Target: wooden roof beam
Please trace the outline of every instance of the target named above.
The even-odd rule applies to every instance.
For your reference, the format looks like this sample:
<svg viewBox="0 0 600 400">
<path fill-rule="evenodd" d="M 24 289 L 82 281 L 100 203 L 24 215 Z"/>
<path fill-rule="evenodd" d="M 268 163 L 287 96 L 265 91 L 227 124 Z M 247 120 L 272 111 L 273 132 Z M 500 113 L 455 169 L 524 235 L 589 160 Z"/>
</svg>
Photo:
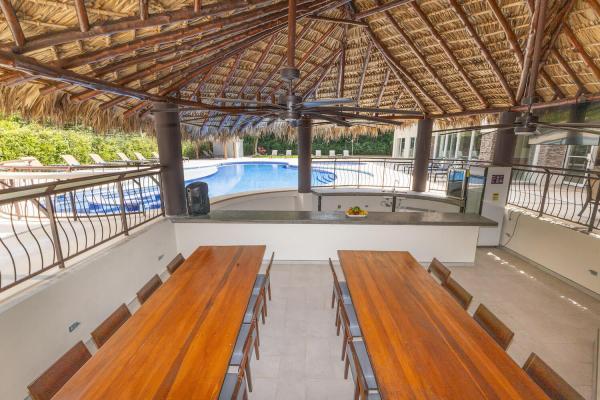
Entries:
<svg viewBox="0 0 600 400">
<path fill-rule="evenodd" d="M 146 21 L 148 19 L 149 15 L 148 9 L 149 7 L 149 0 L 139 0 L 139 16 L 142 21 Z"/>
<path fill-rule="evenodd" d="M 328 72 L 331 69 L 326 67 L 331 64 L 336 64 L 331 62 L 331 60 L 338 59 L 338 66 L 341 61 L 341 56 L 342 50 L 341 48 L 333 51 L 326 57 L 325 57 L 323 62 L 315 66 L 307 73 L 305 73 L 295 85 L 293 89 L 295 91 L 318 70 L 323 69 Z"/>
<path fill-rule="evenodd" d="M 598 16 L 600 16 L 600 2 L 599 4 L 598 0 L 587 0 L 588 4 L 593 8 Z"/>
<path fill-rule="evenodd" d="M 536 0 L 535 7 L 539 9 L 536 29 L 535 41 L 533 55 L 531 62 L 531 68 L 529 81 L 527 91 L 527 97 L 532 101 L 535 94 L 538 76 L 541 68 L 542 48 L 542 42 L 545 36 L 546 16 L 547 0 Z"/>
<path fill-rule="evenodd" d="M 425 98 L 429 101 L 441 112 L 443 112 L 442 108 L 427 94 L 424 90 L 404 69 L 395 59 L 389 51 L 374 33 L 370 27 L 365 29 L 370 38 L 375 46 L 381 54 L 386 63 L 404 88 L 415 101 L 418 107 L 425 113 L 427 113 L 427 109 L 419 98 L 415 93 L 408 85 L 404 78 L 419 89 Z"/>
<path fill-rule="evenodd" d="M 89 31 L 75 31 L 71 28 L 64 30 L 50 33 L 46 33 L 32 37 L 28 40 L 26 44 L 17 45 L 12 51 L 19 53 L 25 53 L 53 46 L 86 39 L 132 30 L 144 29 L 179 22 L 183 22 L 194 19 L 204 17 L 215 17 L 225 13 L 231 12 L 246 6 L 245 0 L 231 0 L 233 1 L 219 2 L 205 6 L 198 14 L 188 7 L 177 10 L 172 10 L 150 16 L 147 20 L 142 20 L 138 17 L 126 17 L 90 27 Z M 233 19 L 234 15 L 229 17 L 219 18 L 206 24 L 210 26 L 214 24 L 223 23 L 227 20 Z M 236 14 L 236 17 L 242 16 L 246 17 L 250 12 Z M 268 5 L 269 1 L 266 0 L 263 2 Z"/>
<path fill-rule="evenodd" d="M 25 45 L 26 40 L 22 29 L 15 11 L 10 1 L 11 0 L 0 0 L 0 7 L 4 15 L 7 24 L 11 32 L 14 41 L 17 46 L 21 46 Z"/>
<path fill-rule="evenodd" d="M 488 108 L 488 103 L 478 89 L 467 75 L 464 69 L 446 43 L 429 20 L 425 13 L 421 9 L 416 2 L 411 2 L 412 9 L 417 13 L 421 20 L 427 27 L 429 31 L 436 40 L 454 67 L 470 89 L 476 96 L 481 104 L 484 108 Z"/>
<path fill-rule="evenodd" d="M 387 85 L 389 81 L 390 75 L 390 71 L 389 67 L 386 71 L 385 76 L 376 101 L 375 108 L 379 108 Z M 375 116 L 377 116 L 377 113 L 375 113 Z"/>
<path fill-rule="evenodd" d="M 600 80 L 600 67 L 597 66 L 594 61 L 585 50 L 584 46 L 579 41 L 573 32 L 570 27 L 565 24 L 563 27 L 562 31 L 573 45 L 576 51 L 580 56 L 589 69 L 592 71 L 597 80 Z"/>
<path fill-rule="evenodd" d="M 369 63 L 372 51 L 373 44 L 371 40 L 369 40 L 368 43 L 367 51 L 364 59 L 362 68 L 359 82 L 359 86 L 356 98 L 357 103 L 360 107 L 360 102 L 362 95 L 367 68 Z"/>
<path fill-rule="evenodd" d="M 75 3 L 76 13 L 80 28 L 81 32 L 85 32 L 89 31 L 90 25 L 88 16 L 84 0 L 75 0 Z"/>
<path fill-rule="evenodd" d="M 555 48 L 550 50 L 550 54 L 557 60 L 559 64 L 567 73 L 570 79 L 574 82 L 578 89 L 577 91 L 578 95 L 582 93 L 587 92 L 587 90 L 584 85 L 573 70 L 568 63 L 560 54 Z"/>
<path fill-rule="evenodd" d="M 329 22 L 330 23 L 346 25 L 357 26 L 366 26 L 366 22 L 358 21 L 347 19 L 335 18 L 323 16 L 313 15 L 315 16 L 310 16 L 306 18 L 317 21 Z"/>
<path fill-rule="evenodd" d="M 348 27 L 346 26 L 343 31 L 342 36 L 342 41 L 341 52 L 339 56 L 340 60 L 338 70 L 337 95 L 338 98 L 343 98 L 344 96 L 345 77 L 346 63 L 346 57 L 347 37 Z"/>
<path fill-rule="evenodd" d="M 468 19 L 468 17 L 457 0 L 449 0 L 452 7 L 476 44 L 479 49 L 503 88 L 509 100 L 509 104 L 515 104 L 515 97 L 502 72 L 499 68 L 488 50 L 477 33 L 475 29 Z"/>
<path fill-rule="evenodd" d="M 545 8 L 541 7 L 540 0 L 536 0 L 534 10 L 531 21 L 530 26 L 524 59 L 522 65 L 520 80 L 516 95 L 516 102 L 520 103 L 528 86 L 533 86 L 535 90 L 537 71 L 533 71 L 536 63 L 539 67 L 539 60 L 541 48 L 541 42 L 545 33 Z M 545 0 L 541 0 L 544 2 L 543 7 L 547 6 Z"/>
<path fill-rule="evenodd" d="M 394 0 L 385 4 L 374 7 L 370 9 L 359 12 L 355 14 L 355 18 L 359 20 L 373 15 L 379 13 L 383 12 L 408 3 L 414 0 Z"/>
<path fill-rule="evenodd" d="M 384 13 L 387 19 L 395 30 L 400 36 L 420 62 L 433 78 L 436 83 L 446 95 L 461 111 L 464 110 L 464 106 L 460 102 L 441 80 L 438 75 L 418 49 L 412 40 L 404 31 L 397 21 L 393 17 L 389 11 L 385 11 Z M 377 4 L 381 4 L 381 0 L 377 0 Z"/>
<path fill-rule="evenodd" d="M 275 42 L 278 36 L 279 35 L 272 35 L 271 39 L 270 39 L 265 48 L 261 53 L 260 57 L 256 63 L 248 78 L 245 81 L 240 91 L 240 95 L 243 96 L 246 89 L 248 85 L 255 77 L 258 70 L 262 67 L 264 62 L 266 58 L 270 53 Z"/>
<path fill-rule="evenodd" d="M 330 61 L 330 59 L 326 59 L 321 65 L 325 68 L 319 79 L 314 82 L 306 92 L 302 96 L 304 102 L 308 97 L 314 93 L 330 72 L 333 67 L 334 67 L 335 63 Z M 333 59 L 337 58 L 335 55 Z M 339 62 L 339 57 L 338 60 Z"/>
</svg>

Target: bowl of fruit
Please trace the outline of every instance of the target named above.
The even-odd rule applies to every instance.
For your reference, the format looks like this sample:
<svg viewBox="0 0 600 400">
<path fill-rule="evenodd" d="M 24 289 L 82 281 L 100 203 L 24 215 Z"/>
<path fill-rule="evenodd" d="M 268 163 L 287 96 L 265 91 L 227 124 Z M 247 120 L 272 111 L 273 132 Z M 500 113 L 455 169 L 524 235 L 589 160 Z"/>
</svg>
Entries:
<svg viewBox="0 0 600 400">
<path fill-rule="evenodd" d="M 364 210 L 357 206 L 350 208 L 346 210 L 346 216 L 350 218 L 364 218 L 368 215 L 368 211 Z"/>
</svg>

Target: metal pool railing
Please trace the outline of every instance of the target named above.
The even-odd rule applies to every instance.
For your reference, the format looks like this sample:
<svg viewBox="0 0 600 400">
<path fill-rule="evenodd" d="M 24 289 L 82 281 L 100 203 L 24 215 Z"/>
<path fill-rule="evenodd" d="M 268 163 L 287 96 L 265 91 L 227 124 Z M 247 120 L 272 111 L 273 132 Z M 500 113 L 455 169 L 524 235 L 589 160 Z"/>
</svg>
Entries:
<svg viewBox="0 0 600 400">
<path fill-rule="evenodd" d="M 536 212 L 540 217 L 545 215 L 557 218 L 586 227 L 588 232 L 600 228 L 600 215 L 598 208 L 600 197 L 600 172 L 529 166 L 517 166 L 512 169 L 508 199 L 508 204 Z"/>
<path fill-rule="evenodd" d="M 56 267 L 65 268 L 65 262 L 120 235 L 127 235 L 130 230 L 163 215 L 164 211 L 161 197 L 160 166 L 142 168 L 35 184 L 28 186 L 17 186 L 0 190 L 0 292 L 26 280 L 30 279 L 49 269 Z"/>
<path fill-rule="evenodd" d="M 414 163 L 414 159 L 363 157 L 317 157 L 312 159 L 312 167 L 323 173 L 319 176 L 313 178 L 312 186 L 338 188 L 342 187 L 355 188 L 379 188 L 383 190 L 409 190 L 411 186 Z M 428 187 L 429 191 L 446 193 L 448 186 L 448 177 L 453 171 L 467 168 L 471 166 L 490 164 L 486 162 L 474 160 L 432 159 L 429 164 Z"/>
</svg>

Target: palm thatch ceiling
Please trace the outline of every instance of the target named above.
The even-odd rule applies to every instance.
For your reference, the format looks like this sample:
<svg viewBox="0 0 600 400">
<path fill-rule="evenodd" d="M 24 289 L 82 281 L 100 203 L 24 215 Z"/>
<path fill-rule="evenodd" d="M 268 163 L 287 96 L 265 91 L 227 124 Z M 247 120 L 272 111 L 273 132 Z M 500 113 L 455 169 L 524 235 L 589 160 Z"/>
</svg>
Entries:
<svg viewBox="0 0 600 400">
<path fill-rule="evenodd" d="M 269 103 L 288 91 L 278 72 L 286 63 L 288 0 L 175 1 L 165 0 L 0 0 L 4 18 L 0 23 L 0 108 L 33 115 L 60 118 L 74 114 L 89 124 L 101 128 L 115 125 L 135 129 L 151 119 L 152 101 L 170 101 L 180 105 L 181 122 L 188 131 L 198 135 L 233 135 L 273 128 L 274 119 L 240 112 L 235 102 L 218 101 L 214 98 L 251 99 Z M 451 119 L 512 109 L 523 110 L 522 103 L 532 85 L 538 105 L 563 104 L 600 98 L 600 3 L 595 0 L 298 0 L 298 23 L 296 43 L 296 64 L 302 73 L 293 90 L 305 98 L 352 97 L 362 107 L 392 108 L 421 111 L 431 117 Z M 542 21 L 543 30 L 536 29 L 536 21 Z"/>
</svg>

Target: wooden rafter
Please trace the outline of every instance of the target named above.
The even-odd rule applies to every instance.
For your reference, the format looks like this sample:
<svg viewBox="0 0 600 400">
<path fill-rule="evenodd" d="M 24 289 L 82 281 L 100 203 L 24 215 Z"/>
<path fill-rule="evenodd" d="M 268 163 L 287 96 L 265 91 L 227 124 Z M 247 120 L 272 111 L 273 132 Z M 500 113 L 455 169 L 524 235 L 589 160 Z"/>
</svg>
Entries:
<svg viewBox="0 0 600 400">
<path fill-rule="evenodd" d="M 585 92 L 586 88 L 577 75 L 573 70 L 568 63 L 557 50 L 553 48 L 550 50 L 550 54 L 557 60 L 559 64 L 568 74 L 570 79 L 574 82 L 578 89 L 577 91 L 578 95 Z"/>
<path fill-rule="evenodd" d="M 516 101 L 520 102 L 524 95 L 528 86 L 535 88 L 537 81 L 537 74 L 540 61 L 541 51 L 541 42 L 545 33 L 545 11 L 546 1 L 542 0 L 544 4 L 542 5 L 540 0 L 536 0 L 534 8 L 534 12 L 531 19 L 525 54 L 522 64 L 521 74 L 518 88 L 516 94 Z"/>
<path fill-rule="evenodd" d="M 379 5 L 370 9 L 359 12 L 355 14 L 355 19 L 362 19 L 382 12 L 390 10 L 394 8 L 413 1 L 414 0 L 394 0 L 389 2 L 382 5 Z"/>
<path fill-rule="evenodd" d="M 346 69 L 346 59 L 347 35 L 348 27 L 345 27 L 343 31 L 342 37 L 342 41 L 341 52 L 339 56 L 340 58 L 338 71 L 337 94 L 337 98 L 343 98 L 344 96 L 345 81 Z"/>
<path fill-rule="evenodd" d="M 417 83 L 397 61 L 374 33 L 370 27 L 365 29 L 373 43 L 380 53 L 388 66 L 394 73 L 394 74 L 403 87 L 415 101 L 417 105 L 422 111 L 426 113 L 427 109 L 416 94 L 410 87 L 406 81 L 417 87 L 424 97 L 434 105 L 439 111 L 443 112 L 442 108 L 437 103 L 422 87 L 421 85 Z"/>
<path fill-rule="evenodd" d="M 492 70 L 501 85 L 509 100 L 510 104 L 515 104 L 515 97 L 511 89 L 502 72 L 494 60 L 491 54 L 480 38 L 475 29 L 469 20 L 461 5 L 455 0 L 449 0 L 450 4 L 468 32 Z"/>
<path fill-rule="evenodd" d="M 477 97 L 483 108 L 487 108 L 488 104 L 486 100 L 467 75 L 464 69 L 450 49 L 444 40 L 431 23 L 428 18 L 418 5 L 414 2 L 411 2 L 412 9 L 416 12 L 420 19 L 427 27 L 429 31 L 436 40 L 454 67 L 471 90 Z"/>
<path fill-rule="evenodd" d="M 436 72 L 418 49 L 414 42 L 412 40 L 404 31 L 398 22 L 397 22 L 389 11 L 385 11 L 384 14 L 391 25 L 394 29 L 402 38 L 405 43 L 420 62 L 422 66 L 426 69 L 433 78 L 433 79 L 440 88 L 453 103 L 462 111 L 464 107 L 456 97 L 446 86 L 442 81 Z M 381 4 L 381 0 L 377 0 L 377 4 Z"/>
<path fill-rule="evenodd" d="M 584 46 L 581 43 L 573 32 L 568 25 L 564 24 L 562 31 L 573 45 L 576 51 L 580 56 L 583 60 L 586 65 L 592 72 L 596 78 L 596 79 L 600 80 L 600 67 L 597 66 L 594 61 L 585 50 Z"/>
<path fill-rule="evenodd" d="M 22 29 L 17 16 L 13 7 L 10 0 L 0 0 L 0 7 L 3 13 L 7 24 L 12 34 L 14 41 L 17 46 L 23 46 L 26 40 Z"/>
<path fill-rule="evenodd" d="M 272 35 L 271 39 L 270 39 L 265 48 L 261 53 L 261 55 L 249 76 L 245 81 L 240 91 L 240 95 L 243 96 L 248 85 L 252 82 L 255 77 L 257 72 L 263 65 L 266 58 L 270 53 L 273 46 L 278 36 L 279 35 Z"/>
<path fill-rule="evenodd" d="M 330 73 L 335 64 L 326 59 L 321 65 L 324 69 L 321 75 L 318 80 L 316 80 L 302 96 L 303 100 L 305 100 L 315 92 L 319 86 Z M 339 57 L 333 57 L 333 59 L 338 59 L 339 62 Z"/>
<path fill-rule="evenodd" d="M 80 29 L 83 33 L 89 31 L 90 25 L 86 8 L 84 0 L 75 0 L 75 5 L 77 17 L 79 23 Z"/>
<path fill-rule="evenodd" d="M 379 108 L 386 88 L 389 81 L 390 75 L 390 70 L 388 67 L 385 74 L 384 79 L 380 88 L 378 96 L 376 101 L 375 108 Z"/>
<path fill-rule="evenodd" d="M 370 59 L 372 51 L 373 44 L 371 40 L 369 40 L 367 49 L 363 63 L 359 83 L 358 91 L 356 97 L 357 104 L 360 106 L 360 101 L 362 96 L 367 69 Z"/>
<path fill-rule="evenodd" d="M 357 26 L 366 26 L 365 22 L 347 19 L 336 18 L 314 15 L 316 16 L 310 16 L 306 18 L 317 21 L 321 21 L 339 24 Z"/>
</svg>

